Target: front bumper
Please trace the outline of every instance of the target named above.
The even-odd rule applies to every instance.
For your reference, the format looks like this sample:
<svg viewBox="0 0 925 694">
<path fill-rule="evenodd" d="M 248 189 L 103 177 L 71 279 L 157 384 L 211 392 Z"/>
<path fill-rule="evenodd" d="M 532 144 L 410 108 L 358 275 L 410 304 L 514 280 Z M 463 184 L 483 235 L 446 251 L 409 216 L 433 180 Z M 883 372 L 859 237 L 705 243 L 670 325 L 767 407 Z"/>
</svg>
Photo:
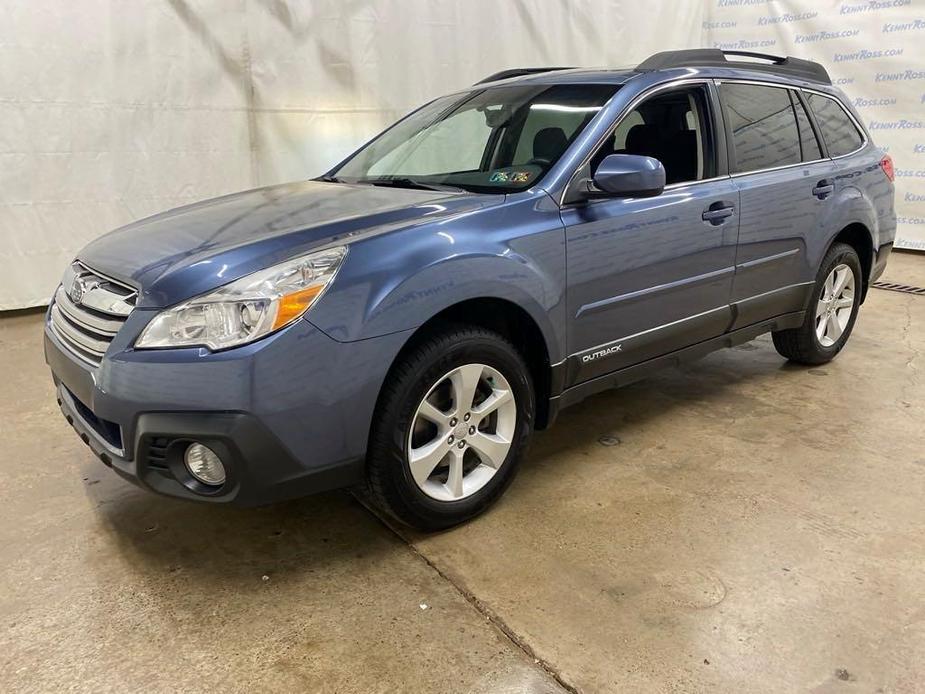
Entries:
<svg viewBox="0 0 925 694">
<path fill-rule="evenodd" d="M 57 399 L 63 415 L 94 454 L 121 476 L 146 489 L 171 496 L 204 501 L 256 505 L 356 484 L 362 480 L 365 449 L 376 398 L 390 363 L 406 337 L 402 333 L 354 343 L 338 343 L 304 320 L 268 338 L 244 347 L 215 354 L 199 349 L 148 351 L 121 350 L 116 342 L 97 369 L 76 359 L 46 326 L 44 340 L 45 354 L 57 388 Z M 189 476 L 182 461 L 183 450 L 194 441 L 210 446 L 226 464 L 227 480 L 217 491 L 198 484 Z"/>
</svg>

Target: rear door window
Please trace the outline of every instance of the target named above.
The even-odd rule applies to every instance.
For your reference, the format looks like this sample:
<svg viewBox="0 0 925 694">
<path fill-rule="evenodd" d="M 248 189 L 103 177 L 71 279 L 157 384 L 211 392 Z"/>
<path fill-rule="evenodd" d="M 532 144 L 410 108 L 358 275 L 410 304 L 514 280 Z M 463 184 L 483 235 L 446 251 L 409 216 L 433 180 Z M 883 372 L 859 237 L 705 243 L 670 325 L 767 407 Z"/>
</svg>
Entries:
<svg viewBox="0 0 925 694">
<path fill-rule="evenodd" d="M 791 92 L 792 99 L 797 118 L 798 125 L 803 158 L 804 163 L 818 160 L 822 158 L 822 152 L 809 118 L 803 105 L 795 93 Z"/>
<path fill-rule="evenodd" d="M 852 120 L 841 105 L 835 99 L 812 93 L 807 95 L 808 100 L 828 150 L 829 157 L 835 157 L 844 155 L 855 151 L 860 148 L 864 139 Z"/>
<path fill-rule="evenodd" d="M 733 161 L 733 173 L 743 173 L 797 164 L 802 161 L 799 132 L 795 115 L 787 89 L 747 84 L 723 83 L 720 88 L 725 115 L 732 133 Z"/>
</svg>

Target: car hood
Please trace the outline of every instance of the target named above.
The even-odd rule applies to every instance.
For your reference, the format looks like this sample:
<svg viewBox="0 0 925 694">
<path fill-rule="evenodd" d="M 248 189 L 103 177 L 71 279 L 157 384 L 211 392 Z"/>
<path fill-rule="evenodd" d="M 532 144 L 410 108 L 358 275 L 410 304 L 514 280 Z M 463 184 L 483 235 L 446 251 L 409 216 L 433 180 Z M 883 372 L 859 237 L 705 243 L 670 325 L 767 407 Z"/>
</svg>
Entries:
<svg viewBox="0 0 925 694">
<path fill-rule="evenodd" d="M 203 293 L 255 271 L 324 246 L 352 243 L 367 236 L 470 212 L 502 202 L 504 195 L 480 195 L 310 181 L 265 187 L 212 199 L 165 212 L 124 226 L 90 243 L 78 256 L 80 261 L 97 271 L 133 285 L 139 289 L 138 307 L 164 307 Z"/>
</svg>

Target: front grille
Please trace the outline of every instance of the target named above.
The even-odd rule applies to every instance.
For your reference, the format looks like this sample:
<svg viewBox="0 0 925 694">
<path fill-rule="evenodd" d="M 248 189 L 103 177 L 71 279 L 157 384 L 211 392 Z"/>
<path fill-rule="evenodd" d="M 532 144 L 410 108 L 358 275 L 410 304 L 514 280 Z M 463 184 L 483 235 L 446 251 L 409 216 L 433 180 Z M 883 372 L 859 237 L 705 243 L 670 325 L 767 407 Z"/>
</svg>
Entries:
<svg viewBox="0 0 925 694">
<path fill-rule="evenodd" d="M 135 306 L 137 292 L 128 286 L 92 270 L 79 262 L 74 262 L 67 271 L 54 296 L 50 310 L 50 328 L 59 340 L 78 358 L 94 366 L 98 366 L 109 345 Z"/>
</svg>

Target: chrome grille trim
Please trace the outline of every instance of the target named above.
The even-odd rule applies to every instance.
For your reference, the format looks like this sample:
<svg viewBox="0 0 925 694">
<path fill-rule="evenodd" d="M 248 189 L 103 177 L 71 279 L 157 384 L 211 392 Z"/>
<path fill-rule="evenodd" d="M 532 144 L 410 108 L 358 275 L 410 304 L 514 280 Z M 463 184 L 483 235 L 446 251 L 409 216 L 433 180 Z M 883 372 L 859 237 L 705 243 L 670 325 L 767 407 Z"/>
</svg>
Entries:
<svg viewBox="0 0 925 694">
<path fill-rule="evenodd" d="M 83 305 L 109 315 L 115 316 L 125 319 L 131 312 L 134 306 L 127 302 L 124 295 L 120 295 L 110 291 L 102 287 L 95 287 L 86 292 L 81 300 Z"/>
<path fill-rule="evenodd" d="M 75 262 L 66 270 L 62 283 L 55 292 L 49 314 L 49 329 L 74 356 L 93 366 L 99 365 L 111 342 L 133 309 L 137 292 L 123 283 L 96 272 L 79 262 Z"/>
<path fill-rule="evenodd" d="M 68 319 L 82 327 L 108 337 L 114 337 L 122 325 L 122 320 L 101 318 L 81 308 L 69 298 L 61 285 L 56 292 L 54 303 Z"/>
<path fill-rule="evenodd" d="M 75 344 L 85 351 L 99 357 L 103 356 L 108 348 L 109 340 L 95 338 L 89 333 L 83 331 L 65 318 L 57 305 L 53 305 L 51 311 L 51 324 L 67 341 Z"/>
<path fill-rule="evenodd" d="M 62 281 L 62 286 L 65 292 L 69 292 L 74 280 L 79 277 L 84 279 L 88 284 L 88 288 L 81 298 L 80 303 L 84 306 L 117 318 L 124 320 L 133 310 L 137 293 L 134 289 L 116 280 L 96 272 L 80 262 L 75 262 L 67 270 Z"/>
</svg>

